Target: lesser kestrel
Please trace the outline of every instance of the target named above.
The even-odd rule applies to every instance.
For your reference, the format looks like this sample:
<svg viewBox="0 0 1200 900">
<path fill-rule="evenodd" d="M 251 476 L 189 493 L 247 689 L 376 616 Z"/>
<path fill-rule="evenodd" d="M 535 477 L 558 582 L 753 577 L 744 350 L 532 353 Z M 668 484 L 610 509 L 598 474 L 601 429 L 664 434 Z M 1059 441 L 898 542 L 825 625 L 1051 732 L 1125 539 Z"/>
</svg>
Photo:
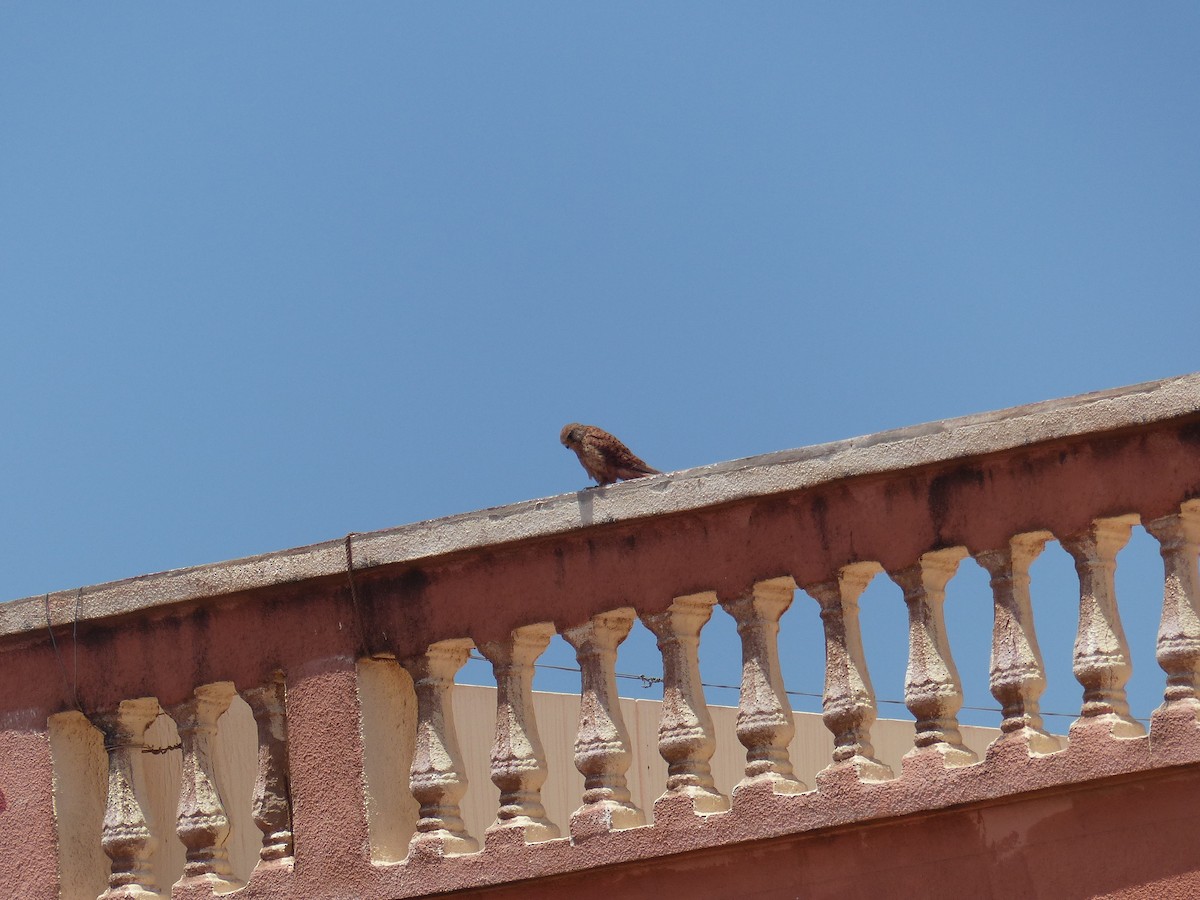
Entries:
<svg viewBox="0 0 1200 900">
<path fill-rule="evenodd" d="M 565 447 L 574 451 L 586 472 L 602 486 L 611 484 L 619 480 L 627 480 L 660 473 L 631 452 L 628 447 L 615 437 L 598 427 L 576 423 L 571 423 L 563 427 L 559 439 Z"/>
</svg>

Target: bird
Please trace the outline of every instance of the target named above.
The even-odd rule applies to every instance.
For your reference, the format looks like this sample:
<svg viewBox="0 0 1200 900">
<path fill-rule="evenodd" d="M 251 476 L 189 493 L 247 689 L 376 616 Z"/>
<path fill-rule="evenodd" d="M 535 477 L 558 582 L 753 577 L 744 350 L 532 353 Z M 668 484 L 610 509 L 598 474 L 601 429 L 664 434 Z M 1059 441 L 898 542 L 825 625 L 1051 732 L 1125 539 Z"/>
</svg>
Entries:
<svg viewBox="0 0 1200 900">
<path fill-rule="evenodd" d="M 564 426 L 560 434 L 561 443 L 576 454 L 585 471 L 601 486 L 609 485 L 619 480 L 626 480 L 662 473 L 649 466 L 616 437 L 598 427 L 576 423 L 571 423 Z"/>
</svg>

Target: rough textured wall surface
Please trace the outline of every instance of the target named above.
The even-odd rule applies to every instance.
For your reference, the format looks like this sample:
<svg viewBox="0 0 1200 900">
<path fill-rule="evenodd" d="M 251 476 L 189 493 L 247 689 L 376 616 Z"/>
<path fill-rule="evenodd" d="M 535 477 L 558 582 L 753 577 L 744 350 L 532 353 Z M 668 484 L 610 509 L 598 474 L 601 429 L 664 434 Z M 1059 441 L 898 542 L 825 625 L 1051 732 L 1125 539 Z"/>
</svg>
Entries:
<svg viewBox="0 0 1200 900">
<path fill-rule="evenodd" d="M 1129 900 L 1193 900 L 1200 895 L 1200 849 L 1195 838 L 1200 825 L 1200 767 L 1161 771 L 1143 778 L 1085 784 L 1071 790 L 1050 790 L 995 803 L 879 822 L 872 825 L 756 842 L 487 890 L 468 891 L 460 895 L 485 900 L 521 900 L 533 896 L 635 900 L 676 896 L 707 900 L 739 898 L 826 900 L 933 900 L 956 897 L 984 900 L 1072 900 L 1101 897 Z"/>
<path fill-rule="evenodd" d="M 58 897 L 57 853 L 52 792 L 52 769 L 49 739 L 44 731 L 33 730 L 32 723 L 13 722 L 18 716 L 10 714 L 0 721 L 4 728 L 0 733 L 0 896 L 36 900 Z"/>
<path fill-rule="evenodd" d="M 165 706 L 185 700 L 196 685 L 228 680 L 243 688 L 263 682 L 276 668 L 288 671 L 315 659 L 358 656 L 364 650 L 408 656 L 439 640 L 468 637 L 479 643 L 501 639 L 515 626 L 549 621 L 561 632 L 601 612 L 633 604 L 639 613 L 661 612 L 678 596 L 713 590 L 723 599 L 743 595 L 754 582 L 789 574 L 801 587 L 826 580 L 848 563 L 872 559 L 890 571 L 912 564 L 922 553 L 958 544 L 975 551 L 1001 547 L 1014 534 L 1045 529 L 1061 537 L 1085 528 L 1093 518 L 1135 513 L 1145 520 L 1176 511 L 1183 500 L 1200 496 L 1200 420 L 1159 425 L 1152 431 L 1098 436 L 1074 446 L 1038 446 L 990 457 L 828 485 L 677 514 L 597 526 L 556 536 L 415 563 L 373 567 L 357 574 L 359 606 L 353 604 L 345 573 L 173 605 L 100 622 L 81 622 L 79 629 L 79 694 L 86 708 L 108 708 L 129 697 L 154 696 Z M 0 662 L 0 712 L 38 709 L 53 713 L 71 706 L 44 627 L 5 637 Z M 124 589 L 136 595 L 136 580 Z"/>
<path fill-rule="evenodd" d="M 873 896 L 921 885 L 925 896 L 1075 896 L 1164 896 L 1192 885 L 1197 859 L 1190 841 L 1200 742 L 1195 711 L 1184 704 L 1156 718 L 1150 736 L 1116 739 L 1101 720 L 1076 724 L 1067 751 L 1033 759 L 1019 742 L 995 746 L 980 765 L 947 770 L 936 751 L 910 756 L 896 780 L 866 785 L 847 769 L 819 778 L 814 792 L 784 797 L 757 788 L 740 791 L 728 813 L 698 817 L 680 796 L 655 808 L 655 826 L 526 846 L 514 832 L 487 837 L 482 852 L 447 861 L 426 846 L 403 864 L 371 864 L 356 662 L 365 655 L 420 656 L 435 641 L 502 642 L 516 627 L 549 622 L 561 633 L 623 606 L 643 615 L 662 613 L 678 597 L 709 592 L 721 601 L 742 599 L 754 584 L 774 579 L 807 587 L 834 579 L 843 565 L 869 561 L 894 574 L 937 549 L 996 550 L 1020 533 L 1049 532 L 1062 539 L 1105 517 L 1164 518 L 1200 496 L 1200 376 L 1115 394 L 905 430 L 894 435 L 672 475 L 361 537 L 351 591 L 341 542 L 75 591 L 69 593 L 0 607 L 0 894 L 36 898 L 57 896 L 51 762 L 46 719 L 73 707 L 74 697 L 47 637 L 47 617 L 65 647 L 79 600 L 77 697 L 89 718 L 110 712 L 121 702 L 150 697 L 165 709 L 180 709 L 200 686 L 229 681 L 244 694 L 282 674 L 286 681 L 287 754 L 296 857 L 257 869 L 240 898 L 396 898 L 540 876 L 569 894 L 649 895 L 690 883 L 666 880 L 670 872 L 702 872 L 687 888 L 698 896 Z M 798 887 L 772 876 L 792 867 Z M 854 878 L 863 871 L 877 880 L 862 888 Z M 423 721 L 436 732 L 436 711 Z"/>
</svg>

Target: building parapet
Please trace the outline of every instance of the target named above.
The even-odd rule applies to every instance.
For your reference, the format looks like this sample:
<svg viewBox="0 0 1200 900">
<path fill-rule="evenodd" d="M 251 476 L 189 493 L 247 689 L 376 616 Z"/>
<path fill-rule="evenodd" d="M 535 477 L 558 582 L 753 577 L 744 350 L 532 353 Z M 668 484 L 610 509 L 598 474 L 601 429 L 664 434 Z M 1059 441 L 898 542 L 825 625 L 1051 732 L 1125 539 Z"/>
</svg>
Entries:
<svg viewBox="0 0 1200 900">
<path fill-rule="evenodd" d="M 653 477 L 227 563 L 181 570 L 0 605 L 0 818 L 20 808 L 31 826 L 0 853 L 0 879 L 27 887 L 26 897 L 82 896 L 89 882 L 60 861 L 105 856 L 110 899 L 165 893 L 161 844 L 179 840 L 184 862 L 174 896 L 404 897 L 546 877 L 834 829 L 1200 763 L 1200 374 Z M 1083 700 L 1066 745 L 1046 730 L 1038 706 L 1046 678 L 1032 619 L 1028 566 L 1052 539 L 1072 555 L 1079 578 L 1079 622 L 1073 661 Z M 941 611 L 947 584 L 968 555 L 990 573 L 995 614 L 989 684 L 1002 710 L 1000 736 L 981 755 L 964 742 L 957 717 L 963 694 Z M 858 625 L 858 597 L 874 577 L 888 577 L 901 587 L 909 618 L 905 702 L 915 721 L 913 745 L 898 771 L 878 758 L 871 739 L 877 708 Z M 1124 692 L 1131 668 L 1112 572 L 1135 523 L 1159 540 L 1165 567 L 1157 659 L 1165 673 L 1164 700 L 1147 729 L 1130 715 Z M 565 823 L 550 820 L 539 795 L 548 773 L 531 692 L 532 666 L 556 633 L 575 648 L 582 680 L 573 762 L 585 779 L 578 806 Z M 655 634 L 663 659 L 664 694 L 657 745 L 668 769 L 649 818 L 629 790 L 630 735 L 613 682 L 616 650 L 638 618 Z M 798 599 L 827 642 L 824 723 L 834 738 L 830 762 L 809 784 L 797 777 L 788 750 L 795 729 L 779 666 L 780 617 Z M 713 614 L 732 616 L 743 644 L 741 692 L 734 730 L 746 754 L 742 778 L 729 794 L 717 788 L 710 766 L 716 734 L 698 673 L 700 634 Z M 454 721 L 455 676 L 473 649 L 491 661 L 497 684 L 491 787 L 466 782 Z M 242 799 L 222 772 L 222 717 L 229 711 L 254 722 L 258 778 Z M 179 802 L 174 823 L 151 822 L 142 804 L 149 748 L 178 755 Z M 459 808 L 466 792 L 498 790 L 495 819 L 482 835 L 469 833 Z M 259 861 L 251 872 L 235 872 L 229 842 L 246 839 L 242 800 L 258 830 Z M 107 773 L 100 803 L 70 805 L 64 795 L 88 767 Z"/>
</svg>

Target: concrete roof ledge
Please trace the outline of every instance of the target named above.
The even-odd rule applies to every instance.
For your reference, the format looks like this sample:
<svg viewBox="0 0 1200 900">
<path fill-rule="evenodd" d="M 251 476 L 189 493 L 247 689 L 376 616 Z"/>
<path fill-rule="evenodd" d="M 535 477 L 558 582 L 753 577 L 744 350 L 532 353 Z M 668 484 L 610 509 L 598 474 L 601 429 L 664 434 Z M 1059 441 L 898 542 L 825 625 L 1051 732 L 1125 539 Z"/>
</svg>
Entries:
<svg viewBox="0 0 1200 900">
<path fill-rule="evenodd" d="M 746 498 L 806 488 L 837 479 L 881 473 L 1008 450 L 1016 447 L 1165 421 L 1200 412 L 1200 372 L 1164 380 L 909 427 L 851 439 L 709 465 L 620 484 L 450 516 L 353 537 L 355 569 L 413 561 L 594 526 L 692 510 Z M 162 606 L 344 573 L 346 569 L 344 541 L 340 539 L 254 557 L 142 576 L 83 589 L 80 620 L 96 620 Z M 40 595 L 0 605 L 0 635 L 15 635 L 47 628 L 45 601 Z M 74 620 L 77 589 L 50 594 L 50 622 L 67 626 Z"/>
</svg>

